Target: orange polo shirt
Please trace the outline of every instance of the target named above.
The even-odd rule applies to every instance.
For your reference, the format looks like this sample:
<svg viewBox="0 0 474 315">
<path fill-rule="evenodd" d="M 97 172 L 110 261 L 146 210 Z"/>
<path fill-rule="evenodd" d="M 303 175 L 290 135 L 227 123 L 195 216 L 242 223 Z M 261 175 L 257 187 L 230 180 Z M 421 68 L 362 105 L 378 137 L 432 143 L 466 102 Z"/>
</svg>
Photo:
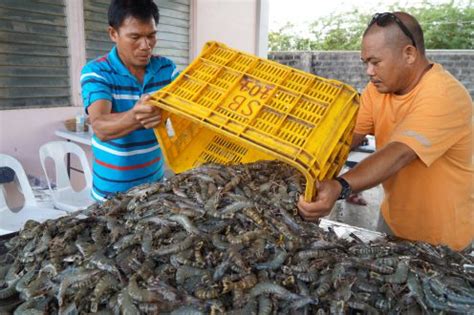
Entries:
<svg viewBox="0 0 474 315">
<path fill-rule="evenodd" d="M 466 89 L 449 73 L 439 63 L 435 65 L 425 74 L 415 88 L 406 95 L 382 94 L 378 92 L 373 84 L 369 83 L 363 92 L 355 132 L 361 134 L 375 134 L 377 148 L 382 148 L 390 142 L 400 142 L 408 145 L 419 157 L 383 183 L 385 195 L 381 208 L 383 216 L 391 230 L 398 236 L 413 240 L 421 240 L 434 244 L 445 244 L 456 250 L 464 249 L 474 238 L 474 198 L 473 181 L 474 169 L 472 160 L 473 154 L 473 138 L 472 101 Z"/>
</svg>

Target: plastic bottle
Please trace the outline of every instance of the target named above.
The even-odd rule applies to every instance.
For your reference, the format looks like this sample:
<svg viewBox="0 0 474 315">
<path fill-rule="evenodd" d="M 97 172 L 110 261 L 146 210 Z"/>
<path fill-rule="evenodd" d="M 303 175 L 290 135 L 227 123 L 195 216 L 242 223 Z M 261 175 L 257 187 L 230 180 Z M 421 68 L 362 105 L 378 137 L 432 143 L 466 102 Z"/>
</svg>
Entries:
<svg viewBox="0 0 474 315">
<path fill-rule="evenodd" d="M 83 133 L 85 128 L 85 118 L 82 112 L 83 111 L 79 111 L 76 116 L 75 118 L 76 122 L 76 132 L 79 133 Z"/>
</svg>

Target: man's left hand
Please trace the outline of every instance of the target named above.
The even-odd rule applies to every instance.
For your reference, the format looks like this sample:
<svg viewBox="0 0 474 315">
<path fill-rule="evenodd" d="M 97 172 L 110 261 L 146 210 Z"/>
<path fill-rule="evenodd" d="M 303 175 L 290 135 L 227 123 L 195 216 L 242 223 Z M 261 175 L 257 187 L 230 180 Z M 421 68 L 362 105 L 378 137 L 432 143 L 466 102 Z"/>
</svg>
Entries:
<svg viewBox="0 0 474 315">
<path fill-rule="evenodd" d="M 352 193 L 346 198 L 346 202 L 356 205 L 365 206 L 369 203 L 362 197 L 361 193 Z"/>
</svg>

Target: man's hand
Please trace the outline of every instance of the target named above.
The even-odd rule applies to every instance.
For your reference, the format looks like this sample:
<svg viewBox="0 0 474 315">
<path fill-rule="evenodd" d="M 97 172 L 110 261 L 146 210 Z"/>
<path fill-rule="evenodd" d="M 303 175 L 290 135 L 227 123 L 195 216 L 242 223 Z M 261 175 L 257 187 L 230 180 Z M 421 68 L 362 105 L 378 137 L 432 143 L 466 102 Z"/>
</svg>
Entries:
<svg viewBox="0 0 474 315">
<path fill-rule="evenodd" d="M 314 201 L 309 203 L 303 200 L 305 199 L 301 195 L 298 204 L 299 213 L 305 220 L 312 221 L 318 220 L 321 217 L 328 215 L 333 207 L 341 192 L 342 188 L 340 184 L 335 180 L 328 180 L 320 183 L 316 182 L 317 193 L 316 197 Z"/>
<path fill-rule="evenodd" d="M 346 202 L 353 204 L 362 206 L 366 206 L 368 203 L 361 195 L 360 193 L 352 193 L 346 198 Z"/>
<path fill-rule="evenodd" d="M 156 127 L 161 121 L 161 109 L 157 107 L 150 104 L 149 103 L 151 96 L 146 94 L 140 98 L 132 109 L 133 115 L 136 121 L 137 120 L 144 128 L 148 129 Z"/>
</svg>

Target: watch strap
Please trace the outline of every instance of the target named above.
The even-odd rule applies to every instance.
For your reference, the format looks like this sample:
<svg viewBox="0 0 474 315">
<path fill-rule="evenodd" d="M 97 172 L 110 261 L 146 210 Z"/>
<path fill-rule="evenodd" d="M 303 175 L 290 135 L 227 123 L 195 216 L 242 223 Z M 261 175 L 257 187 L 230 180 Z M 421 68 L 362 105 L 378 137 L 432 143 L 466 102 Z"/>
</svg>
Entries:
<svg viewBox="0 0 474 315">
<path fill-rule="evenodd" d="M 337 177 L 334 179 L 340 183 L 342 187 L 341 192 L 338 198 L 338 200 L 342 199 L 346 199 L 352 192 L 352 190 L 349 184 L 344 178 L 340 177 Z"/>
</svg>

